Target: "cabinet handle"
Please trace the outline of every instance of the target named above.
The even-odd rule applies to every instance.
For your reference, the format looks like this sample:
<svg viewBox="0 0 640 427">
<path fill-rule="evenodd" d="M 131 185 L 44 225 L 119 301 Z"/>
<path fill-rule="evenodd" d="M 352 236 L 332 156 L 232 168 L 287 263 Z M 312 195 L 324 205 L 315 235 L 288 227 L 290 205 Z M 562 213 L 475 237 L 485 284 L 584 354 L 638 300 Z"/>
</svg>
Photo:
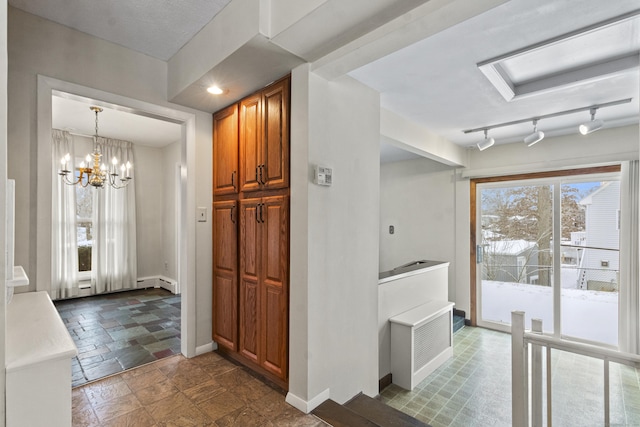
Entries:
<svg viewBox="0 0 640 427">
<path fill-rule="evenodd" d="M 235 205 L 233 205 L 230 210 L 230 218 L 231 222 L 235 224 L 234 215 L 233 215 L 235 207 Z"/>
<path fill-rule="evenodd" d="M 259 174 L 260 178 L 259 180 L 260 184 L 264 185 L 265 183 L 264 179 L 263 181 L 263 176 L 264 164 L 260 165 L 259 166 L 260 173 Z"/>
<path fill-rule="evenodd" d="M 260 222 L 263 223 L 264 223 L 263 215 L 264 207 L 264 203 L 261 203 L 260 206 Z"/>
<path fill-rule="evenodd" d="M 235 180 L 236 171 L 233 171 L 231 175 L 231 182 L 232 186 L 235 190 L 236 187 Z"/>
</svg>

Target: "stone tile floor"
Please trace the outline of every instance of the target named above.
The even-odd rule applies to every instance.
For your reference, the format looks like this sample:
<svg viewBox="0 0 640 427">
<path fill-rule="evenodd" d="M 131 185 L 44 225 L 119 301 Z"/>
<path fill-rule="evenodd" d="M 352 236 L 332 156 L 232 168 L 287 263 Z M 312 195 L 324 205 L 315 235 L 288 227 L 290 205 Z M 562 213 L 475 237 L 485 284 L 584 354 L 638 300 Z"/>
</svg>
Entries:
<svg viewBox="0 0 640 427">
<path fill-rule="evenodd" d="M 477 426 L 511 426 L 511 343 L 509 334 L 473 327 L 464 327 L 454 334 L 454 357 L 439 368 L 411 391 L 407 391 L 393 384 L 382 391 L 381 395 L 383 402 L 435 427 L 454 426 L 464 427 Z M 577 426 L 583 427 L 604 425 L 604 398 L 603 361 L 560 351 L 552 350 L 552 391 L 553 425 L 566 427 Z M 610 363 L 611 426 L 640 426 L 640 371 L 626 366 Z M 542 413 L 546 413 L 546 404 Z"/>
<path fill-rule="evenodd" d="M 180 311 L 181 297 L 163 289 L 150 288 L 88 297 L 58 301 L 54 303 L 78 349 L 78 356 L 72 360 L 72 386 L 76 386 L 138 366 L 180 353 Z"/>
<path fill-rule="evenodd" d="M 321 427 L 328 425 L 312 415 L 306 415 L 286 403 L 284 392 L 257 379 L 244 368 L 213 353 L 207 353 L 188 360 L 181 355 L 170 357 L 97 381 L 73 389 L 72 419 L 74 427 L 101 427 L 124 426 L 146 427 L 177 426 L 239 426 L 243 427 L 260 426 L 270 427 L 281 426 Z"/>
</svg>

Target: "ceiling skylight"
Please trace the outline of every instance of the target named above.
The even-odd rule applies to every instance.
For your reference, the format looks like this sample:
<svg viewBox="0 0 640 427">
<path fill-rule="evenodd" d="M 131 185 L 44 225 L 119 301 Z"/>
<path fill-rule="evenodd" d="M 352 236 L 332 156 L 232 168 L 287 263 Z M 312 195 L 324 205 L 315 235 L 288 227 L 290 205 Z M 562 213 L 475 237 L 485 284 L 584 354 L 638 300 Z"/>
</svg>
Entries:
<svg viewBox="0 0 640 427">
<path fill-rule="evenodd" d="M 507 101 L 589 82 L 625 73 L 634 72 L 638 69 L 640 54 L 640 9 L 594 25 L 479 63 L 478 67 Z"/>
</svg>

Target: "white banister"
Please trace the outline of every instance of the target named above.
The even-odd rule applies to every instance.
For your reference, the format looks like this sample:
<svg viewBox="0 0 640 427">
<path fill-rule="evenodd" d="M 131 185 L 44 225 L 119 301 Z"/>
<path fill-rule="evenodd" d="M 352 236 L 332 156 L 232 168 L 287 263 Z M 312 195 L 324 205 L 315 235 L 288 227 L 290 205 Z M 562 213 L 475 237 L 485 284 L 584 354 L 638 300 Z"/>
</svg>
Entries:
<svg viewBox="0 0 640 427">
<path fill-rule="evenodd" d="M 532 422 L 534 426 L 542 426 L 543 414 L 543 403 L 542 376 L 543 372 L 542 365 L 542 347 L 538 345 L 534 345 L 531 352 L 532 354 L 532 406 Z M 538 319 L 532 319 L 532 332 L 541 334 L 543 333 L 542 324 L 542 320 Z"/>
<path fill-rule="evenodd" d="M 525 350 L 526 346 L 524 339 L 524 312 L 520 311 L 513 311 L 512 314 L 512 427 L 523 427 L 528 426 L 528 370 L 526 352 Z"/>
<path fill-rule="evenodd" d="M 640 356 L 597 346 L 558 338 L 544 334 L 541 320 L 532 318 L 532 332 L 525 331 L 525 313 L 521 311 L 512 311 L 512 417 L 512 423 L 513 427 L 530 426 L 530 420 L 533 426 L 539 426 L 543 424 L 542 355 L 542 347 L 546 347 L 547 427 L 552 426 L 552 407 L 551 348 L 604 360 L 604 426 L 610 426 L 610 383 L 609 372 L 610 362 L 627 365 L 636 368 L 640 368 Z M 528 359 L 528 345 L 531 345 L 531 394 L 531 415 L 529 415 L 528 384 L 529 372 Z"/>
</svg>

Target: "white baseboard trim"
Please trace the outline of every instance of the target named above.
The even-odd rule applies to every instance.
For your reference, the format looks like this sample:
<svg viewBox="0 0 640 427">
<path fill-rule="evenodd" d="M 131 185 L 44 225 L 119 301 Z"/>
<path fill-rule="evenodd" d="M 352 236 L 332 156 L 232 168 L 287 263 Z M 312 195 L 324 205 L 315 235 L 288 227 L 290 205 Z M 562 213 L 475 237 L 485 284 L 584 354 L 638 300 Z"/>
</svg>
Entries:
<svg viewBox="0 0 640 427">
<path fill-rule="evenodd" d="M 215 342 L 211 342 L 201 346 L 197 346 L 195 351 L 195 355 L 198 356 L 202 354 L 208 353 L 213 351 L 217 349 L 217 345 Z"/>
<path fill-rule="evenodd" d="M 310 400 L 306 401 L 288 391 L 285 401 L 297 409 L 307 414 L 309 413 L 318 406 L 325 401 L 330 398 L 330 389 L 327 389 L 322 392 Z"/>
</svg>

